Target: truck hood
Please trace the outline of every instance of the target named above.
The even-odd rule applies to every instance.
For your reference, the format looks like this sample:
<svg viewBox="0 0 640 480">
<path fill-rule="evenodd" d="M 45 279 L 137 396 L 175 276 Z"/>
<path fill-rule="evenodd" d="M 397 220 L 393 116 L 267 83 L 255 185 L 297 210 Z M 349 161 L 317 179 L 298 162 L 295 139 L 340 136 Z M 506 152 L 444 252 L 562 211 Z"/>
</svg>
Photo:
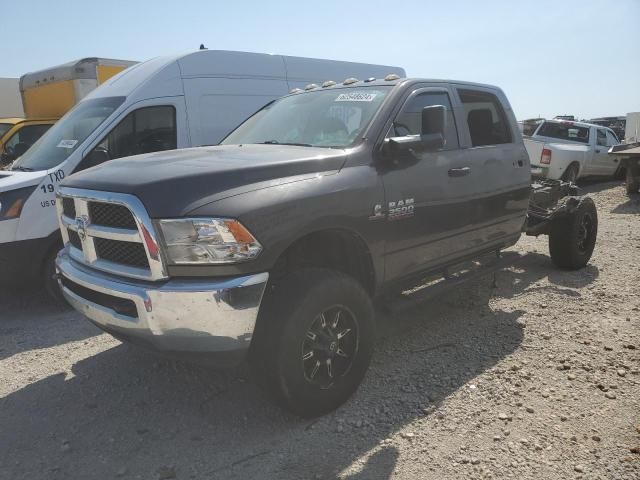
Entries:
<svg viewBox="0 0 640 480">
<path fill-rule="evenodd" d="M 30 186 L 37 185 L 47 173 L 46 171 L 25 172 L 17 171 L 0 171 L 0 192 L 4 192 Z"/>
<path fill-rule="evenodd" d="M 62 186 L 131 194 L 141 199 L 152 218 L 178 217 L 187 214 L 199 206 L 230 196 L 323 174 L 334 173 L 342 168 L 347 156 L 346 150 L 278 145 L 231 145 L 227 146 L 201 147 L 160 152 L 113 160 L 99 166 L 74 174 L 63 181 Z"/>
</svg>

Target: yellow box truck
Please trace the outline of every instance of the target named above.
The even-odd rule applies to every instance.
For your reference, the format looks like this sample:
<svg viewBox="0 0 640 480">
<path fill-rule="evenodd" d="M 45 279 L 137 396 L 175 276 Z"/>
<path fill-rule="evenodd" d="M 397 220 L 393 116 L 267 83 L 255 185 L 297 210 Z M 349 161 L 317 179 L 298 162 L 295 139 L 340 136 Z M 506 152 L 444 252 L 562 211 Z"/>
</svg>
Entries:
<svg viewBox="0 0 640 480">
<path fill-rule="evenodd" d="M 11 162 L 21 155 L 54 123 L 90 92 L 110 78 L 137 62 L 122 60 L 91 57 L 37 71 L 24 74 L 20 79 L 19 84 L 25 118 L 0 118 L 0 167 Z"/>
<path fill-rule="evenodd" d="M 86 58 L 38 71 L 25 74 L 20 78 L 20 89 L 26 118 L 44 117 L 51 118 L 59 118 L 67 112 L 73 106 L 95 88 L 126 68 L 136 63 L 131 61 L 92 57 Z"/>
</svg>

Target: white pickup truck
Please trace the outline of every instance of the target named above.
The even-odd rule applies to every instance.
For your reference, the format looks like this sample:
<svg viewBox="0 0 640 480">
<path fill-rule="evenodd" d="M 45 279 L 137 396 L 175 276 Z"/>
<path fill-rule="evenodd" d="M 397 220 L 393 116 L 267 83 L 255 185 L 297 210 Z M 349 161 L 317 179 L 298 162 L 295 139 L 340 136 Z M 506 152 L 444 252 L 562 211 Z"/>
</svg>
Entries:
<svg viewBox="0 0 640 480">
<path fill-rule="evenodd" d="M 614 176 L 618 170 L 620 163 L 619 157 L 608 154 L 609 148 L 620 143 L 614 132 L 608 128 L 586 123 L 561 120 L 545 120 L 539 124 L 531 136 L 524 136 L 524 142 L 530 159 L 532 176 L 575 182 L 579 178 L 587 176 Z"/>
</svg>

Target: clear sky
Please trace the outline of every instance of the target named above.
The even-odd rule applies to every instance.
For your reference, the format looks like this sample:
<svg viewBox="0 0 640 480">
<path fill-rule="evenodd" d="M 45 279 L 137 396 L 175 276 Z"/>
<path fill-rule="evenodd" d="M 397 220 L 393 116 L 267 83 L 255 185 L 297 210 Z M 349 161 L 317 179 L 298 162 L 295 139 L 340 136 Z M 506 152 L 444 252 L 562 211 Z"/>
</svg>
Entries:
<svg viewBox="0 0 640 480">
<path fill-rule="evenodd" d="M 572 114 L 582 118 L 609 115 L 623 115 L 630 111 L 640 111 L 640 0 L 538 0 L 532 1 L 510 0 L 388 0 L 382 3 L 371 0 L 316 1 L 168 0 L 6 0 L 2 9 L 0 77 L 10 77 L 88 56 L 144 60 L 152 57 L 195 50 L 202 42 L 210 49 L 253 51 L 404 66 L 409 76 L 477 81 L 498 85 L 506 91 L 518 118 Z"/>
</svg>

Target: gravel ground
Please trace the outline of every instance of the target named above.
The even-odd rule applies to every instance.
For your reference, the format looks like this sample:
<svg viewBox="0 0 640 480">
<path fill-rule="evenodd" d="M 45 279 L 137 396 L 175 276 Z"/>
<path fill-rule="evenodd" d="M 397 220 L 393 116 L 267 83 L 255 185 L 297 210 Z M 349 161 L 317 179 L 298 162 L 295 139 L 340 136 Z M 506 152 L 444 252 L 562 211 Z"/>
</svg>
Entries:
<svg viewBox="0 0 640 480">
<path fill-rule="evenodd" d="M 242 478 L 317 479 L 582 478 L 640 479 L 640 261 L 640 198 L 628 200 L 619 182 L 587 184 L 599 208 L 600 232 L 592 264 L 577 272 L 556 271 L 547 256 L 546 237 L 524 239 L 513 249 L 526 254 L 515 267 L 497 272 L 495 289 L 490 277 L 475 281 L 417 308 L 392 317 L 379 314 L 383 330 L 372 366 L 358 393 L 338 411 L 314 421 L 297 419 L 273 406 L 242 370 L 217 372 L 160 357 L 123 344 L 96 329 L 74 312 L 55 309 L 36 293 L 9 295 L 0 300 L 0 477 L 10 479 L 176 479 Z"/>
</svg>

